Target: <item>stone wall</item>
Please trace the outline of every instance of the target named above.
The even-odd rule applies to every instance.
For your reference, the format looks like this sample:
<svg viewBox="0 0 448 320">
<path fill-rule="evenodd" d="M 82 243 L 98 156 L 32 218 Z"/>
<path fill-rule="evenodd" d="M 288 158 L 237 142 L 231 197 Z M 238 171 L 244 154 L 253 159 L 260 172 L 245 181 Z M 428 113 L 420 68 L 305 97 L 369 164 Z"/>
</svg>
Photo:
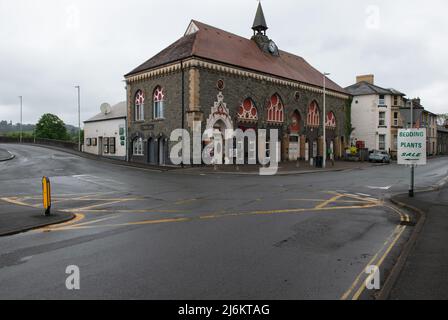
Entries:
<svg viewBox="0 0 448 320">
<path fill-rule="evenodd" d="M 259 120 L 255 127 L 264 129 L 277 128 L 281 131 L 279 138 L 282 142 L 282 159 L 288 159 L 289 129 L 293 112 L 297 110 L 301 116 L 299 137 L 301 158 L 305 158 L 304 152 L 305 148 L 304 143 L 310 145 L 307 149 L 312 155 L 312 144 L 322 136 L 322 126 L 313 128 L 305 126 L 308 107 L 313 100 L 319 104 L 321 123 L 322 115 L 323 97 L 322 93 L 310 91 L 247 76 L 227 73 L 200 66 L 191 66 L 184 69 L 185 128 L 192 132 L 192 121 L 201 121 L 202 131 L 206 129 L 207 121 L 218 98 L 218 94 L 222 92 L 224 104 L 226 103 L 233 128 L 238 128 L 238 110 L 245 98 L 252 98 L 258 111 Z M 127 87 L 128 103 L 128 131 L 130 161 L 155 164 L 159 163 L 159 145 L 163 140 L 165 164 L 170 164 L 169 157 L 169 151 L 174 143 L 168 142 L 171 132 L 182 127 L 182 72 L 176 68 L 173 72 L 154 77 L 128 83 Z M 328 146 L 332 140 L 336 149 L 335 156 L 341 157 L 345 139 L 345 99 L 327 94 L 327 113 L 331 111 L 335 114 L 337 121 L 337 127 L 333 130 L 327 130 L 327 140 Z M 273 94 L 279 94 L 285 109 L 285 120 L 283 125 L 273 126 L 267 123 L 267 114 L 266 109 Z M 157 86 L 162 86 L 165 96 L 164 109 L 165 120 L 153 120 L 153 92 Z M 138 90 L 142 90 L 145 96 L 144 112 L 146 120 L 141 122 L 135 121 L 134 108 L 135 96 Z M 142 137 L 144 145 L 144 156 L 134 156 L 132 152 L 132 140 Z M 220 79 L 224 82 L 224 88 L 219 89 L 217 84 Z M 322 155 L 322 149 L 318 153 Z"/>
</svg>

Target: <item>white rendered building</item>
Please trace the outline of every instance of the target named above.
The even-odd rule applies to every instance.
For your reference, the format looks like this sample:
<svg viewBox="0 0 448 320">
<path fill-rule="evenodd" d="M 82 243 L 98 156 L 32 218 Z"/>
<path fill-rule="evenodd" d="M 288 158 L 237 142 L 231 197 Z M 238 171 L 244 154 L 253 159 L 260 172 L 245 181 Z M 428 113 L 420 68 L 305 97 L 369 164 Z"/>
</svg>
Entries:
<svg viewBox="0 0 448 320">
<path fill-rule="evenodd" d="M 127 151 L 126 138 L 127 134 L 126 121 L 127 115 L 126 102 L 122 102 L 112 106 L 104 103 L 101 107 L 101 113 L 84 122 L 84 152 L 96 155 L 123 160 L 126 160 Z"/>
<path fill-rule="evenodd" d="M 352 143 L 362 142 L 368 150 L 382 150 L 390 152 L 392 148 L 392 129 L 394 125 L 392 117 L 392 110 L 396 100 L 395 97 L 401 97 L 405 95 L 393 89 L 387 89 L 374 85 L 374 75 L 357 76 L 357 83 L 345 89 L 353 96 L 352 108 L 351 112 L 352 120 L 352 126 L 354 130 L 352 134 Z"/>
</svg>

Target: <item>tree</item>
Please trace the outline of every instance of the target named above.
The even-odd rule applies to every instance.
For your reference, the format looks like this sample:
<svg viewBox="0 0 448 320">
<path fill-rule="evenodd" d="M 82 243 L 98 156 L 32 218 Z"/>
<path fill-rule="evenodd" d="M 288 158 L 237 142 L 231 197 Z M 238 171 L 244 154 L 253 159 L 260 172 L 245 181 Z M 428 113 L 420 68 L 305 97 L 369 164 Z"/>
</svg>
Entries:
<svg viewBox="0 0 448 320">
<path fill-rule="evenodd" d="M 44 114 L 39 120 L 36 126 L 36 138 L 48 139 L 59 140 L 67 140 L 67 131 L 64 122 L 60 118 L 55 115 L 51 114 Z"/>
<path fill-rule="evenodd" d="M 345 133 L 347 141 L 350 141 L 351 136 L 355 129 L 356 128 L 352 127 L 352 118 L 351 114 L 353 98 L 351 97 L 346 101 L 345 110 Z"/>
</svg>

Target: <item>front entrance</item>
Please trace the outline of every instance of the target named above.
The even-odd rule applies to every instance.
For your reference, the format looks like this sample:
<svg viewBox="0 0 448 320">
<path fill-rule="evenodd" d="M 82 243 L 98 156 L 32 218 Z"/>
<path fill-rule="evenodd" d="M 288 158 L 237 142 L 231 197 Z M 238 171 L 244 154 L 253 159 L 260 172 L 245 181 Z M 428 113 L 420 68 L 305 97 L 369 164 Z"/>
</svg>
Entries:
<svg viewBox="0 0 448 320">
<path fill-rule="evenodd" d="M 211 113 L 207 120 L 206 129 L 209 130 L 218 130 L 221 134 L 223 138 L 223 144 L 217 147 L 213 155 L 212 154 L 209 156 L 214 156 L 218 152 L 217 157 L 223 157 L 223 163 L 225 163 L 231 159 L 225 159 L 225 142 L 224 142 L 227 137 L 225 135 L 227 129 L 233 129 L 233 124 L 230 116 L 229 115 L 229 111 L 225 102 L 222 92 L 218 93 L 217 100 L 214 105 L 211 109 Z M 213 143 L 210 141 L 205 144 Z"/>
<path fill-rule="evenodd" d="M 98 146 L 98 155 L 101 156 L 103 155 L 103 137 L 99 137 L 98 140 L 97 144 Z"/>
<path fill-rule="evenodd" d="M 156 146 L 155 139 L 153 138 L 149 138 L 148 141 L 147 155 L 148 159 L 147 160 L 149 164 L 153 164 L 153 165 L 157 164 L 156 157 Z"/>
<path fill-rule="evenodd" d="M 165 155 L 167 150 L 167 141 L 165 138 L 161 137 L 158 141 L 158 161 L 160 166 L 166 165 L 166 159 Z"/>
</svg>

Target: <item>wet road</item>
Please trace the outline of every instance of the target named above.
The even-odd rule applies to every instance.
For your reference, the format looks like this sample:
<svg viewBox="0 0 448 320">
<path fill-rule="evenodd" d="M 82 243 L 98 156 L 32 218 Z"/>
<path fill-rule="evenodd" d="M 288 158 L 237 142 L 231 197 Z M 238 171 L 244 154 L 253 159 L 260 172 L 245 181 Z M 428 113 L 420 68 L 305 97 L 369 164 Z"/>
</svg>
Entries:
<svg viewBox="0 0 448 320">
<path fill-rule="evenodd" d="M 259 176 L 205 175 L 186 174 L 181 171 L 161 172 L 115 165 L 86 159 L 58 151 L 34 146 L 0 145 L 17 156 L 14 160 L 0 164 L 0 199 L 21 205 L 40 206 L 40 180 L 43 175 L 51 177 L 55 209 L 76 212 L 77 218 L 70 223 L 0 239 L 0 298 L 110 299 L 336 299 L 369 298 L 373 292 L 365 290 L 364 280 L 367 276 L 363 271 L 367 265 L 379 265 L 383 281 L 413 227 L 400 226 L 401 221 L 407 219 L 406 213 L 393 208 L 387 201 L 389 194 L 408 190 L 409 170 L 395 165 L 375 167 L 360 170 L 291 176 L 263 177 Z M 448 158 L 437 158 L 416 172 L 416 181 L 419 188 L 429 188 L 447 175 Z M 66 268 L 70 265 L 78 265 L 81 275 L 81 290 L 71 291 L 66 288 Z"/>
</svg>

